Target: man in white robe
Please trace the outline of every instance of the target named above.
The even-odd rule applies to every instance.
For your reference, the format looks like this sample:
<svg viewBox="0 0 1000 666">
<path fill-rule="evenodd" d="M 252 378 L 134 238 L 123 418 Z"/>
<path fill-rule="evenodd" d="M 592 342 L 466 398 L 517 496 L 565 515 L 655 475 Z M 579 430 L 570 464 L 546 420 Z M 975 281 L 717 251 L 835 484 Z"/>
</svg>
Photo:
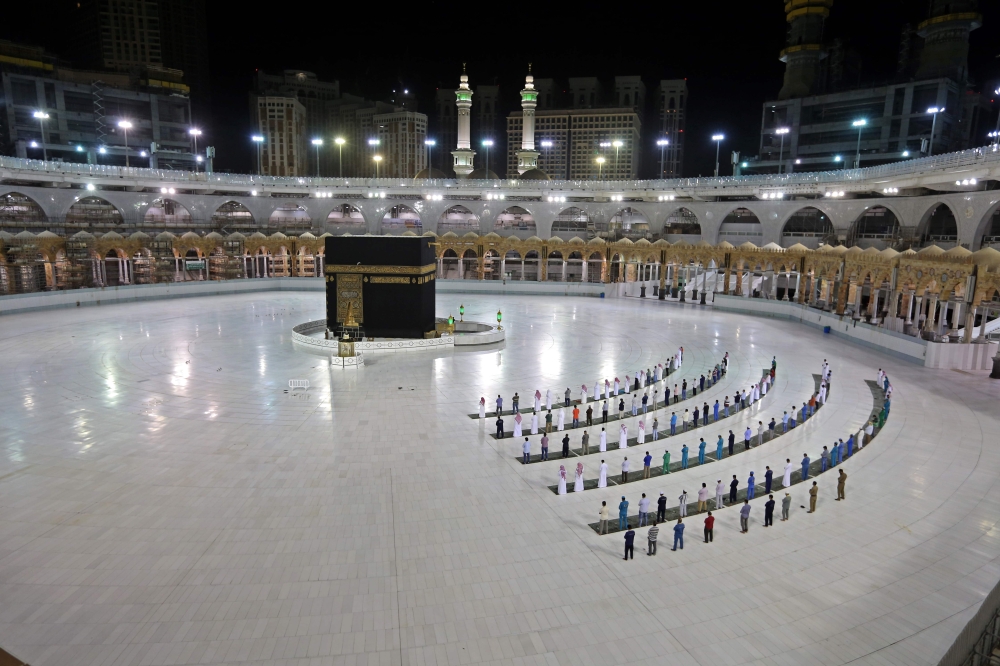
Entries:
<svg viewBox="0 0 1000 666">
<path fill-rule="evenodd" d="M 479 418 L 484 419 L 486 414 L 485 413 L 485 403 L 486 405 L 485 397 L 481 397 L 479 405 Z"/>
<path fill-rule="evenodd" d="M 586 405 L 588 401 L 588 394 L 586 385 L 581 385 L 581 390 L 580 405 Z"/>
<path fill-rule="evenodd" d="M 531 420 L 531 434 L 538 434 L 538 425 L 539 421 L 537 412 L 533 412 Z"/>
<path fill-rule="evenodd" d="M 551 410 L 551 390 L 547 388 L 545 395 L 545 399 L 546 411 Z"/>
<path fill-rule="evenodd" d="M 536 389 L 534 396 L 534 411 L 537 412 L 541 410 L 541 391 Z"/>
<path fill-rule="evenodd" d="M 786 465 L 784 469 L 783 483 L 783 487 L 790 487 L 791 483 L 791 475 L 794 468 L 793 464 L 790 461 L 790 459 L 786 459 Z"/>
<path fill-rule="evenodd" d="M 682 491 L 682 492 L 678 499 L 679 503 L 678 508 L 680 517 L 687 517 L 687 495 L 686 491 Z"/>
<path fill-rule="evenodd" d="M 574 492 L 582 492 L 584 489 L 584 466 L 582 462 L 578 462 L 576 469 L 576 474 L 574 486 Z"/>
<path fill-rule="evenodd" d="M 558 412 L 557 431 L 564 431 L 564 418 L 565 420 L 564 408 L 560 408 Z"/>
<path fill-rule="evenodd" d="M 645 418 L 640 418 L 638 423 L 637 438 L 638 444 L 645 444 Z"/>
<path fill-rule="evenodd" d="M 715 490 L 715 509 L 718 510 L 724 507 L 724 503 L 725 486 L 721 479 L 719 479 Z"/>
<path fill-rule="evenodd" d="M 620 381 L 618 377 L 617 376 L 614 380 L 614 395 L 618 395 L 620 391 Z"/>
<path fill-rule="evenodd" d="M 517 413 L 514 418 L 514 437 L 518 438 L 522 436 L 522 427 L 521 425 L 522 421 L 522 417 L 520 413 Z"/>
<path fill-rule="evenodd" d="M 599 470 L 598 488 L 607 488 L 607 480 L 608 466 L 604 460 L 602 459 Z"/>
<path fill-rule="evenodd" d="M 607 448 L 607 434 L 605 429 L 603 426 L 600 434 L 599 447 L 599 452 L 606 452 Z"/>
<path fill-rule="evenodd" d="M 609 379 L 605 379 L 604 384 L 604 394 L 603 396 L 605 400 L 607 400 L 609 396 L 610 388 L 610 384 L 608 380 Z"/>
<path fill-rule="evenodd" d="M 628 431 L 627 426 L 623 423 L 620 427 L 619 449 L 626 449 L 627 447 Z"/>
<path fill-rule="evenodd" d="M 564 465 L 560 465 L 559 469 L 558 488 L 558 494 L 563 495 L 567 494 L 566 483 L 567 483 L 566 474 L 566 470 Z"/>
<path fill-rule="evenodd" d="M 595 381 L 593 388 L 593 398 L 596 403 L 599 399 L 600 387 L 600 381 Z"/>
</svg>

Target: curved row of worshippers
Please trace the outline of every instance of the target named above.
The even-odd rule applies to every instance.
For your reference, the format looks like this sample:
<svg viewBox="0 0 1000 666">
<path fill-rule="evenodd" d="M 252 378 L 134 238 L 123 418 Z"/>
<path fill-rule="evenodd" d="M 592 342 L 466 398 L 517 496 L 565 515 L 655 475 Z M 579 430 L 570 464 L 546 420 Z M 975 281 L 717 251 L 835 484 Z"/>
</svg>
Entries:
<svg viewBox="0 0 1000 666">
<path fill-rule="evenodd" d="M 631 408 L 627 411 L 624 397 L 619 397 L 618 413 L 609 413 L 608 400 L 604 401 L 600 417 L 603 423 L 621 420 L 664 408 L 671 404 L 675 405 L 714 385 L 726 374 L 728 366 L 728 353 L 709 373 L 701 375 L 700 380 L 692 381 L 691 392 L 687 388 L 687 379 L 679 387 L 675 383 L 672 395 L 668 384 L 664 386 L 664 399 L 660 402 L 658 382 L 665 378 L 651 372 L 645 376 L 637 374 L 631 396 Z M 559 407 L 554 417 L 550 408 L 546 413 L 543 427 L 538 410 L 533 410 L 530 417 L 530 434 L 538 434 L 541 428 L 548 434 L 554 430 L 560 432 L 564 430 L 592 426 L 594 421 L 592 407 L 587 407 L 585 420 L 580 409 L 588 401 L 586 392 L 578 402 L 571 399 L 567 388 L 563 407 Z M 522 416 L 519 411 L 512 410 L 514 425 L 513 431 L 506 430 L 502 416 L 497 415 L 495 439 L 522 436 Z M 734 395 L 734 402 L 753 402 L 761 397 L 759 384 L 755 392 L 753 388 Z M 619 386 L 611 396 L 613 406 L 613 397 L 627 395 L 629 391 Z M 686 410 L 681 423 L 682 430 L 691 421 L 690 411 Z M 572 423 L 567 426 L 564 410 L 572 406 Z M 639 422 L 640 438 L 644 440 L 645 420 Z M 480 405 L 480 418 L 485 418 L 485 405 L 481 398 Z M 699 408 L 695 406 L 695 423 L 702 415 Z M 728 395 L 722 408 L 728 417 Z M 676 429 L 677 416 L 672 416 L 673 428 Z M 535 401 L 540 401 L 540 391 L 536 391 Z M 703 417 L 707 424 L 707 410 Z M 659 435 L 654 430 L 654 438 Z"/>
<path fill-rule="evenodd" d="M 665 419 L 664 429 L 660 431 L 657 414 L 653 412 L 652 442 L 681 434 L 692 428 L 708 426 L 710 421 L 716 423 L 760 403 L 766 396 L 774 379 L 770 369 L 764 369 L 760 380 L 750 385 L 748 389 L 734 394 L 731 408 L 728 394 L 721 404 L 717 398 L 712 408 L 706 400 L 701 408 L 696 407 L 693 417 L 687 408 L 679 419 L 676 412 L 671 413 L 670 419 Z M 593 444 L 586 428 L 580 439 L 580 448 L 571 448 L 568 431 L 561 440 L 561 458 L 584 456 L 608 451 L 607 433 L 602 425 L 600 432 L 595 435 Z M 647 444 L 646 427 L 647 414 L 639 414 L 635 417 L 637 422 L 637 435 L 630 438 L 628 426 L 624 421 L 628 416 L 623 418 L 618 430 L 618 439 L 611 442 L 621 449 Z M 526 436 L 522 443 L 520 459 L 523 464 L 539 463 L 549 459 L 549 440 L 547 432 L 540 440 L 541 454 L 531 455 L 532 444 Z M 515 431 L 515 437 L 522 436 Z"/>
<path fill-rule="evenodd" d="M 714 495 L 707 483 L 702 483 L 694 501 L 689 502 L 689 494 L 683 489 L 675 506 L 667 507 L 667 500 L 663 499 L 663 509 L 657 501 L 655 516 L 649 516 L 649 501 L 639 500 L 639 513 L 628 516 L 628 502 L 623 499 L 625 506 L 619 505 L 619 521 L 608 521 L 606 531 L 600 520 L 588 525 L 599 534 L 612 533 L 644 525 L 651 521 L 662 522 L 684 517 L 691 513 L 716 510 L 769 494 L 778 487 L 773 476 L 765 472 L 763 483 L 751 472 L 746 485 L 741 488 L 739 480 L 735 474 L 727 486 L 720 478 L 714 486 Z M 822 452 L 814 459 L 805 454 L 797 465 L 787 458 L 780 482 L 783 489 L 809 480 L 831 470 L 868 447 L 884 426 L 890 413 L 891 397 L 886 397 L 886 393 L 891 393 L 887 377 L 882 376 L 883 381 L 865 380 L 872 393 L 873 402 L 872 413 L 865 425 L 856 433 L 850 432 L 846 441 L 840 436 L 830 447 L 824 446 Z M 815 482 L 810 489 L 810 499 L 813 506 L 818 487 Z"/>
<path fill-rule="evenodd" d="M 708 443 L 702 436 L 694 455 L 686 443 L 680 448 L 680 458 L 674 457 L 669 449 L 665 449 L 662 455 L 662 464 L 653 462 L 653 455 L 648 449 L 641 461 L 634 464 L 626 456 L 622 463 L 621 475 L 610 475 L 607 463 L 603 459 L 598 467 L 598 476 L 584 480 L 584 466 L 582 462 L 576 464 L 576 478 L 572 486 L 567 486 L 565 468 L 561 464 L 556 484 L 548 487 L 557 494 L 604 488 L 609 485 L 618 485 L 677 472 L 696 466 L 709 464 L 751 449 L 771 441 L 803 424 L 825 405 L 830 384 L 818 374 L 814 376 L 815 390 L 808 401 L 802 403 L 801 407 L 793 404 L 790 413 L 786 410 L 779 421 L 773 416 L 768 424 L 759 419 L 755 433 L 749 424 L 738 436 L 731 428 L 727 437 L 719 433 L 714 453 L 708 450 Z M 737 440 L 742 442 L 744 448 L 737 450 Z M 639 446 L 638 442 L 628 446 Z"/>
<path fill-rule="evenodd" d="M 612 382 L 606 378 L 602 382 L 598 379 L 592 386 L 594 402 L 600 400 L 601 394 L 606 401 L 610 397 L 635 391 L 659 382 L 680 368 L 683 364 L 684 349 L 682 345 L 670 359 L 644 371 L 640 369 L 633 375 L 626 373 L 624 385 L 617 376 Z M 511 400 L 511 409 L 504 412 L 502 396 L 498 394 L 492 413 L 499 417 L 520 414 L 520 396 L 516 391 Z M 572 391 L 569 387 L 565 388 L 563 405 L 567 407 L 576 404 L 587 404 L 591 390 L 584 384 L 580 388 L 579 399 L 572 399 Z M 552 390 L 546 389 L 544 400 L 540 390 L 536 389 L 534 396 L 533 412 L 537 413 L 542 411 L 542 405 L 547 411 L 552 409 Z M 487 410 L 486 397 L 480 397 L 478 414 L 469 414 L 469 418 L 485 418 Z M 728 369 L 728 351 L 721 362 L 723 372 Z"/>
</svg>

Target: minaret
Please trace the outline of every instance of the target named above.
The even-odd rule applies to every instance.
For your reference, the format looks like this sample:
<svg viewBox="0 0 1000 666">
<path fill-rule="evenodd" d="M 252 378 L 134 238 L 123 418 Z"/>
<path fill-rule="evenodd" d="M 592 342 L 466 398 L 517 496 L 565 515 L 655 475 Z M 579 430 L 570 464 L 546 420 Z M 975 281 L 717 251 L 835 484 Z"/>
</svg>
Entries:
<svg viewBox="0 0 1000 666">
<path fill-rule="evenodd" d="M 917 33 L 924 41 L 916 74 L 917 80 L 948 77 L 959 83 L 966 82 L 968 75 L 969 33 L 982 25 L 982 17 L 977 10 L 976 0 L 932 0 L 930 6 L 930 17 L 919 25 Z"/>
<path fill-rule="evenodd" d="M 470 117 L 473 91 L 469 87 L 467 74 L 465 72 L 465 65 L 463 62 L 463 73 L 460 78 L 460 85 L 456 92 L 456 104 L 458 109 L 457 128 L 457 148 L 452 152 L 454 159 L 454 171 L 459 178 L 466 178 L 474 169 L 474 159 L 476 152 L 471 149 L 471 140 Z"/>
<path fill-rule="evenodd" d="M 808 96 L 819 92 L 820 76 L 820 62 L 826 55 L 823 43 L 824 26 L 825 20 L 829 15 L 833 0 L 799 0 L 785 3 L 786 20 L 789 25 L 787 45 L 780 55 L 780 59 L 786 63 L 783 86 L 777 96 L 781 100 Z"/>
<path fill-rule="evenodd" d="M 534 139 L 535 112 L 538 94 L 534 87 L 531 66 L 529 62 L 529 73 L 526 77 L 525 88 L 520 92 L 522 111 L 522 139 L 521 150 L 517 152 L 518 160 L 518 173 L 522 174 L 529 170 L 537 168 L 539 152 L 535 150 Z"/>
</svg>

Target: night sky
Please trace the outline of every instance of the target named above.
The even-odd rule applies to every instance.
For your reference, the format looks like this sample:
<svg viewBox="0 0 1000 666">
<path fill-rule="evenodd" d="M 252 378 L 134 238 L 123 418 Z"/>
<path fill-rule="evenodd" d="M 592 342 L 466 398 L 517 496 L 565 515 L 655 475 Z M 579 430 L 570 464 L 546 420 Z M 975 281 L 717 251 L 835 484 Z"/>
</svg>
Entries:
<svg viewBox="0 0 1000 666">
<path fill-rule="evenodd" d="M 757 154 L 762 102 L 777 95 L 784 69 L 777 55 L 784 45 L 786 29 L 782 1 L 633 3 L 460 3 L 437 0 L 418 5 L 370 5 L 366 3 L 238 3 L 207 0 L 213 98 L 211 119 L 196 120 L 217 150 L 216 170 L 250 171 L 253 161 L 248 96 L 256 68 L 274 72 L 293 67 L 315 71 L 322 80 L 340 79 L 342 91 L 388 101 L 393 88 L 401 85 L 417 92 L 420 110 L 431 115 L 435 87 L 455 87 L 463 60 L 467 62 L 472 85 L 498 83 L 510 108 L 516 108 L 529 60 L 537 77 L 597 76 L 608 81 L 615 75 L 642 75 L 650 97 L 660 79 L 687 78 L 690 93 L 684 175 L 710 174 L 714 164 L 713 131 L 727 134 L 722 150 L 740 150 L 744 156 Z M 884 82 L 894 78 L 901 25 L 908 21 L 916 24 L 925 17 L 926 2 L 919 0 L 837 0 L 827 23 L 827 40 L 840 37 L 861 56 L 861 82 Z M 58 26 L 59 0 L 38 0 L 6 9 L 0 37 L 44 46 L 68 60 L 66 32 L 73 26 Z M 985 24 L 972 34 L 970 69 L 975 81 L 990 90 L 1000 84 L 1000 1 L 980 2 Z"/>
</svg>

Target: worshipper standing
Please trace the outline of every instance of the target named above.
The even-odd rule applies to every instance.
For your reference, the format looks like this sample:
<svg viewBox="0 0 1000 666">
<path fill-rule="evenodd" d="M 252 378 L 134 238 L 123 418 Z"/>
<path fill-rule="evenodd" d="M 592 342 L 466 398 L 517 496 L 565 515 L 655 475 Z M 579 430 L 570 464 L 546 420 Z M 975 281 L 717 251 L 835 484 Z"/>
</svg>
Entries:
<svg viewBox="0 0 1000 666">
<path fill-rule="evenodd" d="M 580 404 L 585 405 L 588 401 L 588 392 L 585 384 L 581 385 L 581 389 Z"/>
<path fill-rule="evenodd" d="M 653 556 L 656 554 L 656 545 L 659 529 L 657 526 L 658 521 L 654 521 L 653 525 L 649 529 L 647 533 L 648 547 L 647 556 Z"/>
<path fill-rule="evenodd" d="M 537 412 L 533 412 L 531 419 L 531 426 L 530 430 L 531 434 L 538 434 L 538 416 Z"/>
<path fill-rule="evenodd" d="M 548 453 L 549 449 L 548 445 L 549 441 L 547 434 L 543 434 L 540 441 L 541 445 L 541 455 L 540 460 L 544 461 L 548 459 Z"/>
<path fill-rule="evenodd" d="M 586 429 L 583 433 L 581 440 L 582 448 L 583 455 L 589 455 L 590 451 L 589 450 L 589 435 Z"/>
<path fill-rule="evenodd" d="M 567 494 L 566 483 L 566 470 L 564 465 L 559 465 L 558 495 L 563 495 Z"/>
<path fill-rule="evenodd" d="M 828 467 L 829 455 L 828 448 L 824 445 L 821 455 L 821 473 L 826 471 Z"/>
<path fill-rule="evenodd" d="M 870 419 L 865 426 L 864 431 L 863 445 L 869 444 L 873 436 L 874 430 L 874 419 Z"/>
<path fill-rule="evenodd" d="M 552 403 L 551 396 L 551 390 L 547 388 L 545 395 L 545 406 L 546 410 L 551 410 Z"/>
<path fill-rule="evenodd" d="M 606 401 L 609 397 L 610 389 L 610 385 L 609 381 L 605 378 L 604 385 L 604 398 Z"/>
<path fill-rule="evenodd" d="M 522 417 L 518 412 L 514 418 L 514 427 L 513 436 L 518 437 L 522 436 L 522 427 L 521 425 L 522 421 Z"/>
<path fill-rule="evenodd" d="M 486 405 L 485 397 L 481 397 L 479 405 L 479 418 L 484 419 L 486 414 L 485 413 L 485 403 Z"/>
<path fill-rule="evenodd" d="M 676 435 L 676 425 L 677 419 L 676 412 L 672 412 L 670 420 L 670 432 L 671 436 Z"/>
<path fill-rule="evenodd" d="M 645 419 L 643 418 L 638 421 L 637 436 L 637 444 L 645 444 Z"/>
<path fill-rule="evenodd" d="M 782 500 L 782 521 L 787 521 L 789 517 L 791 502 L 791 498 L 790 493 L 786 492 L 785 496 Z"/>
<path fill-rule="evenodd" d="M 757 435 L 758 439 L 758 446 L 762 446 L 763 442 L 764 425 L 762 421 L 758 421 Z"/>
<path fill-rule="evenodd" d="M 681 390 L 681 396 L 682 400 L 686 400 L 687 398 L 687 381 L 686 379 L 682 381 Z"/>
<path fill-rule="evenodd" d="M 790 459 L 786 458 L 786 465 L 784 469 L 783 483 L 783 487 L 789 487 L 791 484 L 791 475 L 793 470 L 793 466 Z"/>
<path fill-rule="evenodd" d="M 496 401 L 496 415 L 499 416 L 502 414 L 502 404 L 503 402 L 502 397 L 498 394 Z"/>
<path fill-rule="evenodd" d="M 748 499 L 753 499 L 755 496 L 755 479 L 753 470 L 752 472 L 751 470 L 748 481 L 747 495 L 746 495 Z"/>
<path fill-rule="evenodd" d="M 602 423 L 607 423 L 608 415 L 608 403 L 606 399 L 603 403 L 602 413 L 603 417 L 603 419 Z"/>
<path fill-rule="evenodd" d="M 643 415 L 647 413 L 647 409 L 649 397 L 648 393 L 644 393 L 641 400 L 642 411 Z"/>
<path fill-rule="evenodd" d="M 571 403 L 571 389 L 567 386 L 564 393 L 564 407 L 569 407 Z"/>
<path fill-rule="evenodd" d="M 848 458 L 852 456 L 852 452 L 854 441 L 854 437 L 852 433 L 848 438 L 847 445 L 847 456 Z"/>
<path fill-rule="evenodd" d="M 698 407 L 699 406 L 695 406 L 694 412 L 693 425 L 695 427 L 699 426 L 698 425 L 700 415 L 700 411 Z"/>
<path fill-rule="evenodd" d="M 687 513 L 687 495 L 686 490 L 682 490 L 682 493 L 679 497 L 679 506 L 678 508 L 679 512 L 679 516 L 686 517 Z"/>
<path fill-rule="evenodd" d="M 557 431 L 564 431 L 564 408 L 560 408 L 558 413 L 557 426 Z"/>
<path fill-rule="evenodd" d="M 652 427 L 652 437 L 653 441 L 657 441 L 658 439 L 659 426 L 658 422 L 658 418 L 654 416 Z"/>
<path fill-rule="evenodd" d="M 689 410 L 685 409 L 682 420 L 682 432 L 686 432 L 690 418 L 690 414 Z"/>
<path fill-rule="evenodd" d="M 630 556 L 634 561 L 634 543 L 635 531 L 629 528 L 624 537 L 625 541 L 625 557 L 622 559 L 628 560 Z"/>
<path fill-rule="evenodd" d="M 541 410 L 541 394 L 540 390 L 536 389 L 534 396 L 534 411 L 537 412 Z"/>
<path fill-rule="evenodd" d="M 735 436 L 732 430 L 729 430 L 728 445 L 728 452 L 730 456 L 734 455 L 734 450 Z"/>
<path fill-rule="evenodd" d="M 776 422 L 773 416 L 768 425 L 769 433 L 769 441 L 774 439 L 775 435 Z"/>
<path fill-rule="evenodd" d="M 839 474 L 837 482 L 837 501 L 845 499 L 845 486 L 847 478 L 848 477 L 842 467 L 839 471 Z"/>
<path fill-rule="evenodd" d="M 652 457 L 648 451 L 646 451 L 646 455 L 643 459 L 643 478 L 647 480 L 650 476 Z"/>
<path fill-rule="evenodd" d="M 593 425 L 592 417 L 593 415 L 593 407 L 590 405 L 588 405 L 586 413 L 586 423 L 588 427 Z"/>
<path fill-rule="evenodd" d="M 724 441 L 721 434 L 720 434 L 717 441 L 717 446 L 716 457 L 717 461 L 721 461 L 723 458 L 723 453 Z"/>
<path fill-rule="evenodd" d="M 704 522 L 704 531 L 705 543 L 714 542 L 714 525 L 715 519 L 710 510 Z"/>
<path fill-rule="evenodd" d="M 618 408 L 618 417 L 620 421 L 624 418 L 625 406 L 624 398 L 620 398 Z"/>
<path fill-rule="evenodd" d="M 593 388 L 593 399 L 596 403 L 599 399 L 600 381 L 595 381 Z"/>
<path fill-rule="evenodd" d="M 625 496 L 621 496 L 621 501 L 619 505 L 619 529 L 626 529 L 628 526 L 627 519 L 627 515 L 629 503 L 625 498 Z"/>
<path fill-rule="evenodd" d="M 642 493 L 639 503 L 639 521 L 638 526 L 641 527 L 648 524 L 648 519 L 649 499 L 647 498 L 645 493 Z"/>
<path fill-rule="evenodd" d="M 801 462 L 802 472 L 802 480 L 804 481 L 808 479 L 808 476 L 810 460 L 808 456 L 805 453 Z"/>
<path fill-rule="evenodd" d="M 789 412 L 785 411 L 782 418 L 783 432 L 787 432 L 788 430 L 788 424 L 789 418 L 788 413 Z"/>
<path fill-rule="evenodd" d="M 608 466 L 602 458 L 601 464 L 599 468 L 599 473 L 598 488 L 607 488 L 607 480 Z"/>
<path fill-rule="evenodd" d="M 545 419 L 545 434 L 549 434 L 552 429 L 553 418 L 551 410 L 546 412 Z"/>
<path fill-rule="evenodd" d="M 675 551 L 678 549 L 678 543 L 681 550 L 683 548 L 683 533 L 685 525 L 683 523 L 682 518 L 679 517 L 673 529 L 674 535 L 674 542 L 672 550 Z"/>
<path fill-rule="evenodd" d="M 719 510 L 724 507 L 723 497 L 724 499 L 725 486 L 719 478 L 715 491 L 715 509 Z"/>
<path fill-rule="evenodd" d="M 808 513 L 812 513 L 815 512 L 818 493 L 818 484 L 815 480 L 812 486 L 809 491 L 810 499 L 810 508 Z"/>
<path fill-rule="evenodd" d="M 599 512 L 600 532 L 603 535 L 608 533 L 608 528 L 609 512 L 606 501 L 602 501 L 602 505 Z"/>
<path fill-rule="evenodd" d="M 579 407 L 575 406 L 572 411 L 572 428 L 579 428 L 579 420 L 580 412 Z"/>
<path fill-rule="evenodd" d="M 724 407 L 723 414 L 724 412 L 724 417 L 728 417 L 729 415 L 729 409 L 730 405 L 729 396 L 727 395 L 724 399 Z"/>
<path fill-rule="evenodd" d="M 604 428 L 602 427 L 599 440 L 599 452 L 607 452 L 607 434 Z"/>
<path fill-rule="evenodd" d="M 742 507 L 741 508 L 740 515 L 741 533 L 748 533 L 749 518 L 751 509 L 751 505 L 749 504 L 749 500 L 745 499 Z"/>
<path fill-rule="evenodd" d="M 664 494 L 661 492 L 657 501 L 657 522 L 662 522 L 665 520 L 665 516 L 667 499 Z"/>
<path fill-rule="evenodd" d="M 707 426 L 709 422 L 709 407 L 707 402 L 703 403 L 702 414 L 703 425 Z"/>
<path fill-rule="evenodd" d="M 670 458 L 670 454 L 669 450 L 664 452 L 663 459 L 663 474 L 669 474 Z"/>
<path fill-rule="evenodd" d="M 765 493 L 771 493 L 773 476 L 773 472 L 768 465 L 766 466 L 765 479 Z"/>
<path fill-rule="evenodd" d="M 745 444 L 745 450 L 749 450 L 752 436 L 752 431 L 748 426 L 744 434 Z"/>
<path fill-rule="evenodd" d="M 512 409 L 515 413 L 519 413 L 519 396 L 516 391 L 512 398 Z"/>
<path fill-rule="evenodd" d="M 707 500 L 709 493 L 706 483 L 702 483 L 702 487 L 698 491 L 698 497 L 697 512 L 699 513 L 703 511 L 707 508 Z"/>
<path fill-rule="evenodd" d="M 626 449 L 627 447 L 628 431 L 627 427 L 624 423 L 620 426 L 619 449 Z"/>
<path fill-rule="evenodd" d="M 738 487 L 738 480 L 736 475 L 734 474 L 731 482 L 730 483 L 730 504 L 735 503 L 737 499 Z"/>
<path fill-rule="evenodd" d="M 504 437 L 504 424 L 503 419 L 498 417 L 496 423 L 496 436 L 498 439 Z"/>
<path fill-rule="evenodd" d="M 617 376 L 614 380 L 614 394 L 615 396 L 619 395 L 620 391 L 620 381 L 618 377 Z"/>
<path fill-rule="evenodd" d="M 529 438 L 525 437 L 522 447 L 523 459 L 524 464 L 528 464 L 530 461 L 530 443 Z"/>
<path fill-rule="evenodd" d="M 584 468 L 583 463 L 578 463 L 576 467 L 576 474 L 574 486 L 574 492 L 582 492 L 584 489 L 584 481 L 583 477 L 584 473 Z"/>
<path fill-rule="evenodd" d="M 562 440 L 562 457 L 565 458 L 569 457 L 570 453 L 569 447 L 570 443 L 570 439 L 568 433 L 567 433 Z"/>
<path fill-rule="evenodd" d="M 714 404 L 713 415 L 716 422 L 719 420 L 719 402 L 717 399 Z"/>
<path fill-rule="evenodd" d="M 631 415 L 636 416 L 638 412 L 637 407 L 637 395 L 633 393 L 631 400 Z"/>
<path fill-rule="evenodd" d="M 681 452 L 682 452 L 682 469 L 688 469 L 688 454 L 689 450 L 687 444 L 683 444 Z"/>
<path fill-rule="evenodd" d="M 625 457 L 622 463 L 621 470 L 621 483 L 623 484 L 627 483 L 630 464 L 627 457 Z"/>
<path fill-rule="evenodd" d="M 841 437 L 838 444 L 838 462 L 840 463 L 844 462 L 845 458 L 845 443 Z"/>
<path fill-rule="evenodd" d="M 768 495 L 768 500 L 765 504 L 765 510 L 764 527 L 773 526 L 773 515 L 775 504 L 774 500 L 773 495 Z"/>
<path fill-rule="evenodd" d="M 702 437 L 699 444 L 699 452 L 698 457 L 699 465 L 705 465 L 705 452 L 707 444 Z"/>
</svg>

